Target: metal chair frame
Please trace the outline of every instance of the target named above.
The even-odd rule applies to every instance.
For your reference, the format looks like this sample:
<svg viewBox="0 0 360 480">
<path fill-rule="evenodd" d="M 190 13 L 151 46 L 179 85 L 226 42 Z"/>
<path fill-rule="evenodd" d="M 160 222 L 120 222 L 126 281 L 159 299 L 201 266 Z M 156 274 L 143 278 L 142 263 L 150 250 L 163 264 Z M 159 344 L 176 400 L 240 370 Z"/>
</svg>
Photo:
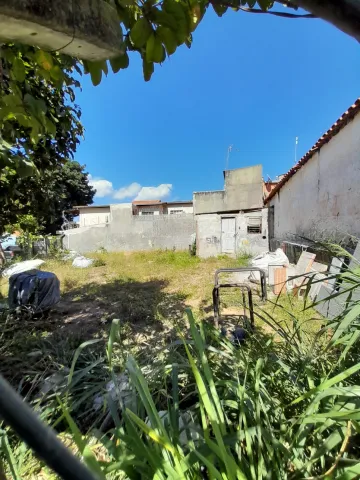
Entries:
<svg viewBox="0 0 360 480">
<path fill-rule="evenodd" d="M 247 292 L 248 300 L 248 308 L 250 316 L 250 325 L 252 329 L 255 323 L 254 320 L 254 314 L 251 288 L 247 284 L 235 282 L 220 283 L 219 276 L 222 273 L 254 272 L 259 272 L 260 276 L 261 294 L 261 301 L 265 302 L 267 300 L 266 281 L 266 277 L 265 273 L 262 269 L 255 267 L 247 267 L 245 268 L 224 268 L 216 270 L 215 275 L 215 284 L 213 290 L 214 323 L 217 328 L 219 326 L 220 312 L 220 289 L 223 288 L 238 287 L 241 291 L 243 299 L 244 317 L 246 317 L 246 302 L 245 295 Z"/>
</svg>

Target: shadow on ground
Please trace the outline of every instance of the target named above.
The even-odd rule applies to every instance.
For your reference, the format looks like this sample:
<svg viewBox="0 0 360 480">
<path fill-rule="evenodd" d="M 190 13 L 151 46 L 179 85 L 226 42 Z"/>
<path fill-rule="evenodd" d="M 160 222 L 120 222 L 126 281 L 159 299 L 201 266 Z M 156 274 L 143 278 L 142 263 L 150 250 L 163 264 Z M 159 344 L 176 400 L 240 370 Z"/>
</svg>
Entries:
<svg viewBox="0 0 360 480">
<path fill-rule="evenodd" d="M 184 329 L 186 324 L 184 318 L 185 296 L 166 292 L 167 282 L 163 280 L 155 280 L 141 282 L 130 280 L 116 280 L 103 284 L 91 283 L 72 289 L 63 295 L 61 301 L 48 315 L 35 319 L 24 316 L 18 318 L 1 316 L 0 329 L 1 342 L 0 347 L 0 357 L 1 373 L 15 385 L 27 378 L 33 378 L 36 372 L 48 373 L 55 369 L 55 365 L 70 366 L 76 348 L 85 341 L 96 338 L 104 340 L 91 347 L 101 349 L 105 352 L 105 346 L 112 321 L 116 318 L 120 319 L 121 350 L 123 354 L 132 353 L 152 356 L 166 344 L 174 340 L 177 336 L 179 329 Z"/>
</svg>

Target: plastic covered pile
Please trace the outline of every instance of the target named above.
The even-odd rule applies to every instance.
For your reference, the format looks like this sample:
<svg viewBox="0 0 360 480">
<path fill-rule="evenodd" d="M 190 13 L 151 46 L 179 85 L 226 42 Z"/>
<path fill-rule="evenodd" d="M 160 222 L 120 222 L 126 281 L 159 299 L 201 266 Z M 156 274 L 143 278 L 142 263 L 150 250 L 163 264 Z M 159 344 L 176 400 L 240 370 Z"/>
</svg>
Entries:
<svg viewBox="0 0 360 480">
<path fill-rule="evenodd" d="M 258 256 L 254 257 L 251 263 L 251 266 L 263 269 L 268 276 L 268 269 L 269 265 L 273 265 L 284 266 L 289 267 L 289 260 L 285 253 L 284 253 L 282 249 L 278 248 L 275 252 L 267 252 Z"/>
<path fill-rule="evenodd" d="M 87 268 L 91 266 L 93 264 L 94 260 L 83 256 L 79 256 L 75 257 L 72 263 L 72 266 L 79 268 Z"/>
<path fill-rule="evenodd" d="M 18 262 L 12 265 L 3 271 L 2 275 L 5 277 L 10 277 L 13 275 L 23 272 L 35 269 L 37 268 L 44 263 L 44 260 L 38 259 L 34 260 L 28 260 L 20 262 Z"/>
<path fill-rule="evenodd" d="M 60 282 L 54 273 L 33 270 L 12 275 L 9 280 L 9 296 L 8 300 L 10 309 L 13 310 L 19 307 L 26 307 L 34 314 L 45 312 L 59 302 L 60 298 Z"/>
</svg>

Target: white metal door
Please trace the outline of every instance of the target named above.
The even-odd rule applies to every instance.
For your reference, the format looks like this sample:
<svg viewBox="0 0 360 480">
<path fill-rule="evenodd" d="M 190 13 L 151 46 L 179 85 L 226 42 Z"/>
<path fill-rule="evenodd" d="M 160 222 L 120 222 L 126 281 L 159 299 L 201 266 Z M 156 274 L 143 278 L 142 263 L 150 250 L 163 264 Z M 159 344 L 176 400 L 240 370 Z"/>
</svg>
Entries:
<svg viewBox="0 0 360 480">
<path fill-rule="evenodd" d="M 235 217 L 223 217 L 221 220 L 221 239 L 222 253 L 235 253 Z"/>
</svg>

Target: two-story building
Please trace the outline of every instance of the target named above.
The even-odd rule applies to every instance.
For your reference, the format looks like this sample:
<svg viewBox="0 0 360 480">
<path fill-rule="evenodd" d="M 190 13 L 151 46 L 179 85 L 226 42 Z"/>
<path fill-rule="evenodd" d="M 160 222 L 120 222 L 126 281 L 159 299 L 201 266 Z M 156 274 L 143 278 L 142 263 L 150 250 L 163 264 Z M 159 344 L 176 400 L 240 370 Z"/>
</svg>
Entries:
<svg viewBox="0 0 360 480">
<path fill-rule="evenodd" d="M 239 255 L 243 253 L 255 254 L 268 250 L 267 229 L 267 209 L 263 209 L 263 190 L 262 165 L 223 171 L 225 184 L 224 189 L 216 191 L 195 192 L 193 196 L 194 212 L 196 223 L 197 254 L 202 257 L 216 256 L 222 254 Z"/>
</svg>

